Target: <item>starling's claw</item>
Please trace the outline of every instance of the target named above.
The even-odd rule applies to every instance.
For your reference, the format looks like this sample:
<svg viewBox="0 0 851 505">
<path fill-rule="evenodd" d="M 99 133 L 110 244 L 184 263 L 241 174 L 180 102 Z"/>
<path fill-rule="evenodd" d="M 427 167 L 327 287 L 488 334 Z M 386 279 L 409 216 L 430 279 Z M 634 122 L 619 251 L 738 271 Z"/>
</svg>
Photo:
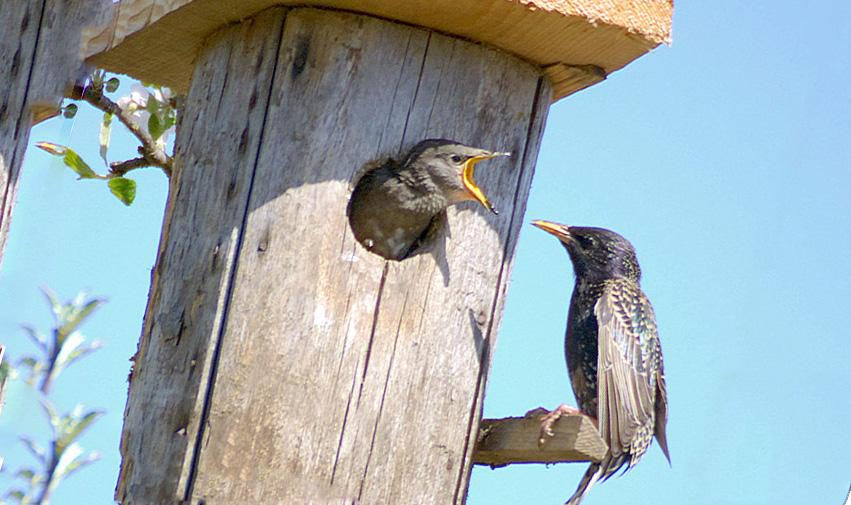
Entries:
<svg viewBox="0 0 851 505">
<path fill-rule="evenodd" d="M 564 404 L 560 405 L 554 410 L 546 414 L 541 417 L 541 423 L 540 436 L 538 442 L 539 447 L 543 446 L 547 438 L 552 438 L 554 435 L 552 428 L 556 421 L 563 416 L 572 415 L 584 415 L 582 412 L 575 408 Z"/>
<path fill-rule="evenodd" d="M 542 407 L 538 407 L 528 411 L 524 414 L 524 418 L 531 419 L 540 418 L 550 413 L 548 410 Z"/>
</svg>

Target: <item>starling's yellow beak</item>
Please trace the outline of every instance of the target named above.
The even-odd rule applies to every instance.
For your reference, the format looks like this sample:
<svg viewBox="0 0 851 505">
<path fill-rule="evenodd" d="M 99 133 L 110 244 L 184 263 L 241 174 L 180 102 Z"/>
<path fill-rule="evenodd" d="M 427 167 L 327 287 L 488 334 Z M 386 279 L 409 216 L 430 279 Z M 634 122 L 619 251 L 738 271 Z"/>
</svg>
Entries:
<svg viewBox="0 0 851 505">
<path fill-rule="evenodd" d="M 504 152 L 497 152 L 478 155 L 470 158 L 464 164 L 462 176 L 464 186 L 475 199 L 494 214 L 498 214 L 498 212 L 491 204 L 485 195 L 475 183 L 473 176 L 476 163 L 480 161 L 500 156 L 510 156 L 510 153 Z"/>
<path fill-rule="evenodd" d="M 563 242 L 570 242 L 576 239 L 571 235 L 568 226 L 552 222 L 541 220 L 536 220 L 531 223 L 537 227 L 553 235 Z"/>
</svg>

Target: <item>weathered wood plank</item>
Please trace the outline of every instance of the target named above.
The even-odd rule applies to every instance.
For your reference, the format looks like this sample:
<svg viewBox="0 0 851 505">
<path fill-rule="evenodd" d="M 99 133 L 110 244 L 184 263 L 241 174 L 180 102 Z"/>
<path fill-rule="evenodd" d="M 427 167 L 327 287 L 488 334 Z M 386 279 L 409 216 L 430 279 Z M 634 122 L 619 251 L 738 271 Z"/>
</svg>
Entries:
<svg viewBox="0 0 851 505">
<path fill-rule="evenodd" d="M 81 31 L 85 26 L 101 24 L 111 15 L 112 3 L 108 0 L 3 0 L 0 10 L 0 111 L 0 262 L 8 235 L 19 175 L 29 138 L 29 131 L 32 124 L 49 116 L 57 111 L 64 92 L 81 74 Z"/>
<path fill-rule="evenodd" d="M 553 436 L 546 438 L 543 444 L 539 444 L 541 420 L 533 417 L 512 417 L 500 419 L 483 419 L 479 430 L 478 441 L 474 457 L 474 464 L 497 466 L 522 463 L 543 463 L 547 464 L 564 462 L 599 461 L 605 456 L 607 447 L 593 423 L 583 416 L 563 416 L 553 426 Z"/>
<path fill-rule="evenodd" d="M 329 494 L 368 503 L 452 502 L 458 489 L 466 489 L 465 445 L 490 342 L 488 328 L 504 263 L 502 237 L 513 224 L 472 209 L 450 214 L 451 239 L 444 249 L 401 263 L 385 263 L 356 245 L 345 220 L 349 178 L 364 161 L 405 149 L 425 137 L 443 136 L 494 149 L 523 151 L 539 76 L 533 68 L 505 55 L 480 46 L 368 18 L 304 10 L 289 15 L 275 87 L 278 91 L 270 111 L 270 138 L 286 140 L 264 144 L 256 175 L 265 184 L 256 188 L 246 228 L 246 255 L 241 256 L 210 416 L 211 435 L 202 452 L 194 498 L 220 500 L 242 498 L 299 501 L 326 487 Z M 511 207 L 522 171 L 516 159 L 512 167 L 494 166 L 478 175 L 494 200 Z M 258 465 L 258 454 L 245 454 L 244 446 L 264 450 Z M 240 466 L 239 480 L 220 478 Z M 280 410 L 286 405 L 298 405 L 298 412 Z"/>
<path fill-rule="evenodd" d="M 363 503 L 411 503 L 428 496 L 432 503 L 462 502 L 466 492 L 470 454 L 477 432 L 481 399 L 502 306 L 515 245 L 534 166 L 534 155 L 526 151 L 538 140 L 549 103 L 549 90 L 536 70 L 501 53 L 449 37 L 432 34 L 406 133 L 409 144 L 426 137 L 445 136 L 490 149 L 513 152 L 515 158 L 480 169 L 476 177 L 503 214 L 495 216 L 476 206 L 450 210 L 447 239 L 438 243 L 433 255 L 424 255 L 402 263 L 390 263 L 380 306 L 373 328 L 373 348 L 388 350 L 370 361 L 369 380 L 376 382 L 382 387 L 370 389 L 380 402 L 370 453 L 377 455 L 364 472 Z M 401 450 L 398 440 L 419 437 L 422 443 Z M 401 418 L 418 420 L 415 425 L 397 421 Z M 452 492 L 441 495 L 434 489 L 446 489 Z"/>
<path fill-rule="evenodd" d="M 169 503 L 180 498 L 197 503 L 461 503 L 465 495 L 486 375 L 551 90 L 537 68 L 497 50 L 379 19 L 324 10 L 296 9 L 286 15 L 283 31 L 247 32 L 244 24 L 225 28 L 201 53 L 181 128 L 172 196 L 127 415 L 123 444 L 124 464 L 117 497 L 124 503 Z M 398 264 L 372 255 L 356 242 L 345 218 L 352 177 L 367 162 L 383 156 L 398 156 L 424 137 L 447 137 L 494 150 L 512 150 L 516 156 L 481 167 L 476 179 L 503 213 L 497 218 L 471 205 L 449 212 L 448 227 L 430 251 Z M 280 46 L 273 75 L 250 68 L 254 61 L 270 61 L 267 52 L 237 55 L 248 39 Z M 271 96 L 257 100 L 256 111 L 266 107 L 266 115 L 244 112 L 246 89 L 271 84 Z M 252 125 L 247 148 L 236 157 L 232 149 L 246 123 Z M 232 122 L 223 126 L 211 117 L 217 112 Z M 234 203 L 221 197 L 233 183 Z M 266 11 L 253 26 L 281 13 Z"/>
<path fill-rule="evenodd" d="M 214 352 L 226 308 L 255 162 L 260 143 L 284 12 L 278 9 L 254 21 L 248 21 L 216 35 L 208 41 L 208 53 L 217 57 L 201 59 L 196 68 L 196 75 L 180 123 L 167 210 L 143 331 L 132 377 L 121 445 L 123 461 L 115 499 L 126 504 L 176 503 L 184 499 Z"/>
<path fill-rule="evenodd" d="M 407 112 L 414 93 L 428 34 L 386 22 L 330 12 L 302 11 L 288 15 L 269 114 L 267 136 L 258 163 L 255 187 L 227 326 L 210 415 L 209 441 L 202 452 L 193 499 L 219 501 L 242 499 L 300 503 L 336 494 L 329 484 L 334 476 L 334 460 L 347 405 L 355 411 L 358 391 L 352 381 L 364 373 L 355 369 L 364 356 L 385 260 L 364 251 L 351 235 L 345 216 L 351 176 L 362 164 L 378 156 L 399 153 Z M 363 433 L 360 441 L 368 445 L 368 434 Z"/>
</svg>

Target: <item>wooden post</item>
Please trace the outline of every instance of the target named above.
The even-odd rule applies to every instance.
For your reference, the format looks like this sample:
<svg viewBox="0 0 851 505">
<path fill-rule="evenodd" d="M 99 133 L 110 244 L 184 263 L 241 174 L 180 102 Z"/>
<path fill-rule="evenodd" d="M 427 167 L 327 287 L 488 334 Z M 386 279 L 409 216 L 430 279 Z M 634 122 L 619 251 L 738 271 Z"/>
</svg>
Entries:
<svg viewBox="0 0 851 505">
<path fill-rule="evenodd" d="M 111 0 L 3 0 L 0 9 L 0 104 L 0 262 L 2 260 L 16 194 L 18 178 L 29 138 L 29 130 L 32 125 L 57 113 L 64 92 L 80 77 L 86 75 L 81 69 L 81 31 L 85 26 L 102 25 L 111 13 L 112 4 Z"/>
<path fill-rule="evenodd" d="M 189 92 L 179 127 L 167 213 L 127 405 L 121 448 L 123 460 L 116 496 L 122 504 L 177 503 L 288 503 L 434 504 L 463 503 L 477 441 L 482 397 L 514 252 L 549 103 L 598 82 L 670 37 L 670 0 L 635 0 L 615 3 L 590 0 L 122 0 L 114 24 L 87 40 L 87 52 L 96 65 Z M 428 253 L 391 263 L 369 253 L 354 240 L 345 215 L 353 177 L 369 161 L 401 154 L 421 140 L 437 136 L 514 154 L 510 159 L 493 160 L 478 170 L 476 179 L 502 213 L 496 217 L 471 204 L 449 210 L 448 223 Z M 490 450 L 491 461 L 533 460 L 527 449 L 531 424 L 509 420 L 491 427 L 479 444 L 479 456 Z M 556 424 L 558 458 L 598 458 L 587 423 L 568 419 Z M 592 447 L 580 451 L 566 440 Z"/>
<path fill-rule="evenodd" d="M 504 53 L 469 42 L 370 17 L 324 10 L 277 8 L 213 34 L 200 53 L 180 130 L 168 214 L 126 414 L 122 451 L 124 459 L 117 497 L 122 503 L 223 502 L 311 503 L 326 500 L 365 503 L 450 503 L 463 501 L 477 432 L 482 391 L 551 91 L 537 68 Z M 352 176 L 370 159 L 398 154 L 427 137 L 444 137 L 515 154 L 511 159 L 479 170 L 478 179 L 503 212 L 496 218 L 471 205 L 449 213 L 449 229 L 432 252 L 401 262 L 388 262 L 366 251 L 352 236 L 345 214 Z"/>
</svg>

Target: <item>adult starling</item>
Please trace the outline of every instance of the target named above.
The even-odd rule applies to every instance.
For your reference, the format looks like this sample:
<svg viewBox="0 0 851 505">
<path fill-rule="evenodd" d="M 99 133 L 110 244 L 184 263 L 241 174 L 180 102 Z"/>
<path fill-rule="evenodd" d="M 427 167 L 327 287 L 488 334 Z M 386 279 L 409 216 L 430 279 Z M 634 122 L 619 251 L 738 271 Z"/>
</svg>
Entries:
<svg viewBox="0 0 851 505">
<path fill-rule="evenodd" d="M 433 233 L 435 224 L 448 206 L 468 200 L 476 200 L 493 213 L 497 212 L 473 180 L 474 166 L 480 161 L 499 156 L 508 156 L 510 153 L 492 152 L 444 139 L 430 139 L 422 141 L 412 148 L 401 164 L 391 159 L 361 177 L 353 191 L 348 209 L 348 217 L 356 239 L 372 252 L 389 259 L 400 260 L 412 254 L 423 241 Z"/>
<path fill-rule="evenodd" d="M 647 450 L 654 436 L 670 463 L 666 437 L 667 401 L 662 352 L 654 313 L 649 300 L 639 287 L 641 272 L 633 246 L 622 236 L 606 229 L 585 227 L 570 227 L 546 221 L 533 221 L 535 226 L 557 237 L 566 249 L 573 264 L 576 279 L 569 309 L 565 345 L 567 366 L 579 410 L 562 405 L 542 419 L 542 440 L 548 435 L 552 436 L 551 426 L 561 415 L 581 413 L 593 419 L 609 449 L 602 462 L 591 464 L 567 505 L 578 505 L 597 481 L 604 481 L 626 464 L 625 472 L 636 464 Z"/>
</svg>

